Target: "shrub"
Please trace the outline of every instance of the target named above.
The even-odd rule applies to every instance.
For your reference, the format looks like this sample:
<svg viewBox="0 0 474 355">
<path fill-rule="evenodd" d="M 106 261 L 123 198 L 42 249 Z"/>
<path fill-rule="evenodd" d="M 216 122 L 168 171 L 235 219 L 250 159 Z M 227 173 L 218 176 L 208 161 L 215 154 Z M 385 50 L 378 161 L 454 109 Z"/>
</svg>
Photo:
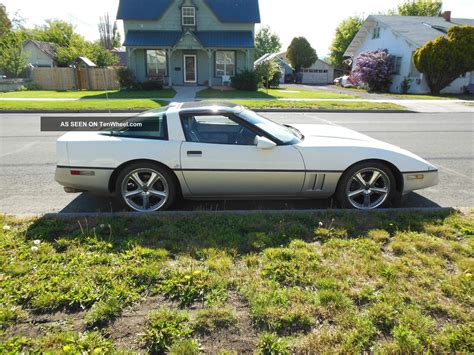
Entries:
<svg viewBox="0 0 474 355">
<path fill-rule="evenodd" d="M 130 69 L 126 68 L 119 68 L 117 71 L 118 78 L 120 85 L 121 88 L 128 89 L 132 89 L 137 88 L 138 84 L 135 77 L 133 73 Z"/>
<path fill-rule="evenodd" d="M 374 51 L 369 51 L 361 53 L 356 59 L 354 68 L 352 73 L 359 85 L 367 84 L 369 91 L 382 92 L 386 92 L 391 84 L 392 66 L 392 59 L 387 50 L 376 50 Z"/>
<path fill-rule="evenodd" d="M 156 90 L 162 90 L 163 88 L 163 82 L 158 80 L 147 80 L 141 84 L 143 90 L 149 91 Z"/>
<path fill-rule="evenodd" d="M 402 95 L 403 94 L 409 93 L 408 92 L 411 86 L 411 81 L 413 81 L 409 78 L 404 78 L 404 79 L 401 83 L 400 87 Z"/>
<path fill-rule="evenodd" d="M 257 91 L 259 84 L 260 80 L 260 76 L 258 74 L 255 70 L 251 70 L 245 69 L 231 78 L 231 83 L 232 87 L 238 90 L 253 91 Z"/>
<path fill-rule="evenodd" d="M 169 349 L 169 354 L 172 355 L 196 355 L 200 354 L 200 345 L 198 341 L 194 339 L 187 339 L 185 340 L 181 340 L 173 344 Z"/>
</svg>

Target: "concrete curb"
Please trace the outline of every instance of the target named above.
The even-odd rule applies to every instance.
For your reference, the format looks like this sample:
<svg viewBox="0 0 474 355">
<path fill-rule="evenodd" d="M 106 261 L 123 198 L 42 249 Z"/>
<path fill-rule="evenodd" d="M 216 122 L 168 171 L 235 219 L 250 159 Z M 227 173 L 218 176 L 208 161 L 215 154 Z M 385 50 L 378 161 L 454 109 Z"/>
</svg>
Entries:
<svg viewBox="0 0 474 355">
<path fill-rule="evenodd" d="M 416 111 L 408 110 L 378 109 L 366 110 L 341 110 L 319 109 L 291 109 L 267 108 L 269 109 L 261 108 L 251 109 L 256 112 L 264 112 L 287 113 L 358 113 L 417 113 Z M 140 113 L 147 110 L 0 110 L 0 114 L 71 114 L 84 114 L 88 113 L 92 114 L 97 113 Z"/>
<path fill-rule="evenodd" d="M 74 218 L 140 218 L 198 216 L 202 215 L 206 216 L 213 215 L 245 215 L 268 214 L 311 214 L 318 215 L 330 213 L 335 214 L 354 213 L 352 214 L 367 213 L 376 213 L 419 212 L 425 213 L 440 212 L 450 212 L 459 211 L 465 214 L 474 208 L 472 207 L 428 207 L 422 208 L 414 207 L 412 208 L 398 208 L 378 209 L 374 211 L 364 211 L 352 209 L 315 209 L 281 210 L 238 210 L 216 211 L 166 211 L 151 213 L 123 212 L 110 212 L 70 213 L 23 214 L 7 215 L 10 216 L 24 218 L 61 218 L 65 219 Z"/>
</svg>

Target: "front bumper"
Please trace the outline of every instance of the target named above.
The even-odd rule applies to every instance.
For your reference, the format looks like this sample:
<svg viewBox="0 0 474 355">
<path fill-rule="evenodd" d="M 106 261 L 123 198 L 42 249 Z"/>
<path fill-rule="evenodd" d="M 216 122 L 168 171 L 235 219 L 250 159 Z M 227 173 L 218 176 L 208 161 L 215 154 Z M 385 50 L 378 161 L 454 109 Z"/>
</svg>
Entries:
<svg viewBox="0 0 474 355">
<path fill-rule="evenodd" d="M 74 167 L 56 166 L 55 179 L 60 185 L 64 186 L 66 192 L 75 192 L 88 191 L 97 194 L 108 195 L 110 194 L 109 187 L 109 182 L 114 169 L 78 167 Z"/>
<path fill-rule="evenodd" d="M 404 183 L 403 194 L 405 194 L 412 191 L 426 188 L 437 185 L 439 183 L 438 170 L 431 170 L 429 171 L 411 172 L 403 173 L 403 181 Z"/>
</svg>

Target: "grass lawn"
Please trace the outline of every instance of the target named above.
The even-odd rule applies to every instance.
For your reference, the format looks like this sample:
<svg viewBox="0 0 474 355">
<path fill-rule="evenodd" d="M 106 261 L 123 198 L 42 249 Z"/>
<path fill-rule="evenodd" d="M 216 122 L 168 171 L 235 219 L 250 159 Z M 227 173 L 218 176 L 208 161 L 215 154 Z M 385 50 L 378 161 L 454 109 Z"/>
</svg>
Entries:
<svg viewBox="0 0 474 355">
<path fill-rule="evenodd" d="M 280 88 L 281 89 L 269 89 L 267 94 L 266 90 L 262 89 L 256 92 L 239 90 L 227 90 L 223 91 L 214 89 L 207 89 L 200 91 L 196 94 L 196 98 L 225 98 L 229 99 L 236 98 L 267 98 L 271 99 L 278 98 L 308 98 L 331 99 L 352 99 L 358 96 L 313 90 L 304 90 Z"/>
<path fill-rule="evenodd" d="M 222 100 L 235 103 L 253 109 L 268 109 L 272 108 L 295 109 L 316 109 L 339 110 L 364 110 L 379 109 L 402 110 L 407 109 L 404 107 L 396 104 L 380 102 L 368 101 L 347 102 L 341 101 L 293 101 L 263 100 Z"/>
<path fill-rule="evenodd" d="M 429 100 L 453 100 L 451 99 L 470 100 L 474 100 L 474 95 L 454 94 L 431 95 L 429 94 L 411 94 L 389 93 L 372 93 L 391 97 L 397 99 L 406 99 Z M 367 90 L 358 88 L 344 88 L 344 90 L 348 90 L 356 92 L 367 93 Z"/>
<path fill-rule="evenodd" d="M 146 91 L 122 90 L 96 91 L 45 91 L 41 90 L 27 91 L 20 91 L 0 93 L 0 98 L 78 98 L 99 99 L 112 98 L 117 99 L 124 98 L 173 98 L 176 93 L 174 89 L 165 89 L 161 90 Z"/>
<path fill-rule="evenodd" d="M 0 353 L 27 352 L 100 353 L 125 351 L 182 354 L 196 354 L 200 351 L 215 354 L 251 353 L 256 350 L 263 354 L 319 353 L 472 353 L 474 349 L 474 317 L 472 312 L 474 288 L 474 210 L 463 214 L 453 211 L 347 213 L 334 211 L 321 213 L 253 214 L 244 216 L 212 214 L 173 217 L 153 215 L 136 218 L 124 217 L 17 219 L 0 215 Z"/>
<path fill-rule="evenodd" d="M 91 110 L 95 109 L 99 110 L 116 109 L 124 110 L 131 109 L 146 109 L 157 108 L 169 104 L 165 101 L 156 101 L 149 99 L 129 99 L 121 100 L 119 99 L 111 101 L 103 100 L 94 100 L 86 99 L 88 100 L 66 101 L 0 101 L 0 112 L 3 110 Z"/>
</svg>

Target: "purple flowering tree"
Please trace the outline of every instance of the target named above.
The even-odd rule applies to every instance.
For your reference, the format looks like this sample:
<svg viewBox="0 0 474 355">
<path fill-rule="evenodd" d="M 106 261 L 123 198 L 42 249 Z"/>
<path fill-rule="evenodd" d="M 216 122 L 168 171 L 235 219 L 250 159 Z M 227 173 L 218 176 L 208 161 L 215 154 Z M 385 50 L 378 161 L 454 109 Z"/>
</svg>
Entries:
<svg viewBox="0 0 474 355">
<path fill-rule="evenodd" d="M 361 53 L 356 59 L 352 74 L 352 75 L 359 85 L 366 84 L 370 91 L 381 92 L 386 92 L 391 84 L 392 66 L 392 59 L 387 50 L 376 50 L 374 51 L 369 51 Z"/>
</svg>

